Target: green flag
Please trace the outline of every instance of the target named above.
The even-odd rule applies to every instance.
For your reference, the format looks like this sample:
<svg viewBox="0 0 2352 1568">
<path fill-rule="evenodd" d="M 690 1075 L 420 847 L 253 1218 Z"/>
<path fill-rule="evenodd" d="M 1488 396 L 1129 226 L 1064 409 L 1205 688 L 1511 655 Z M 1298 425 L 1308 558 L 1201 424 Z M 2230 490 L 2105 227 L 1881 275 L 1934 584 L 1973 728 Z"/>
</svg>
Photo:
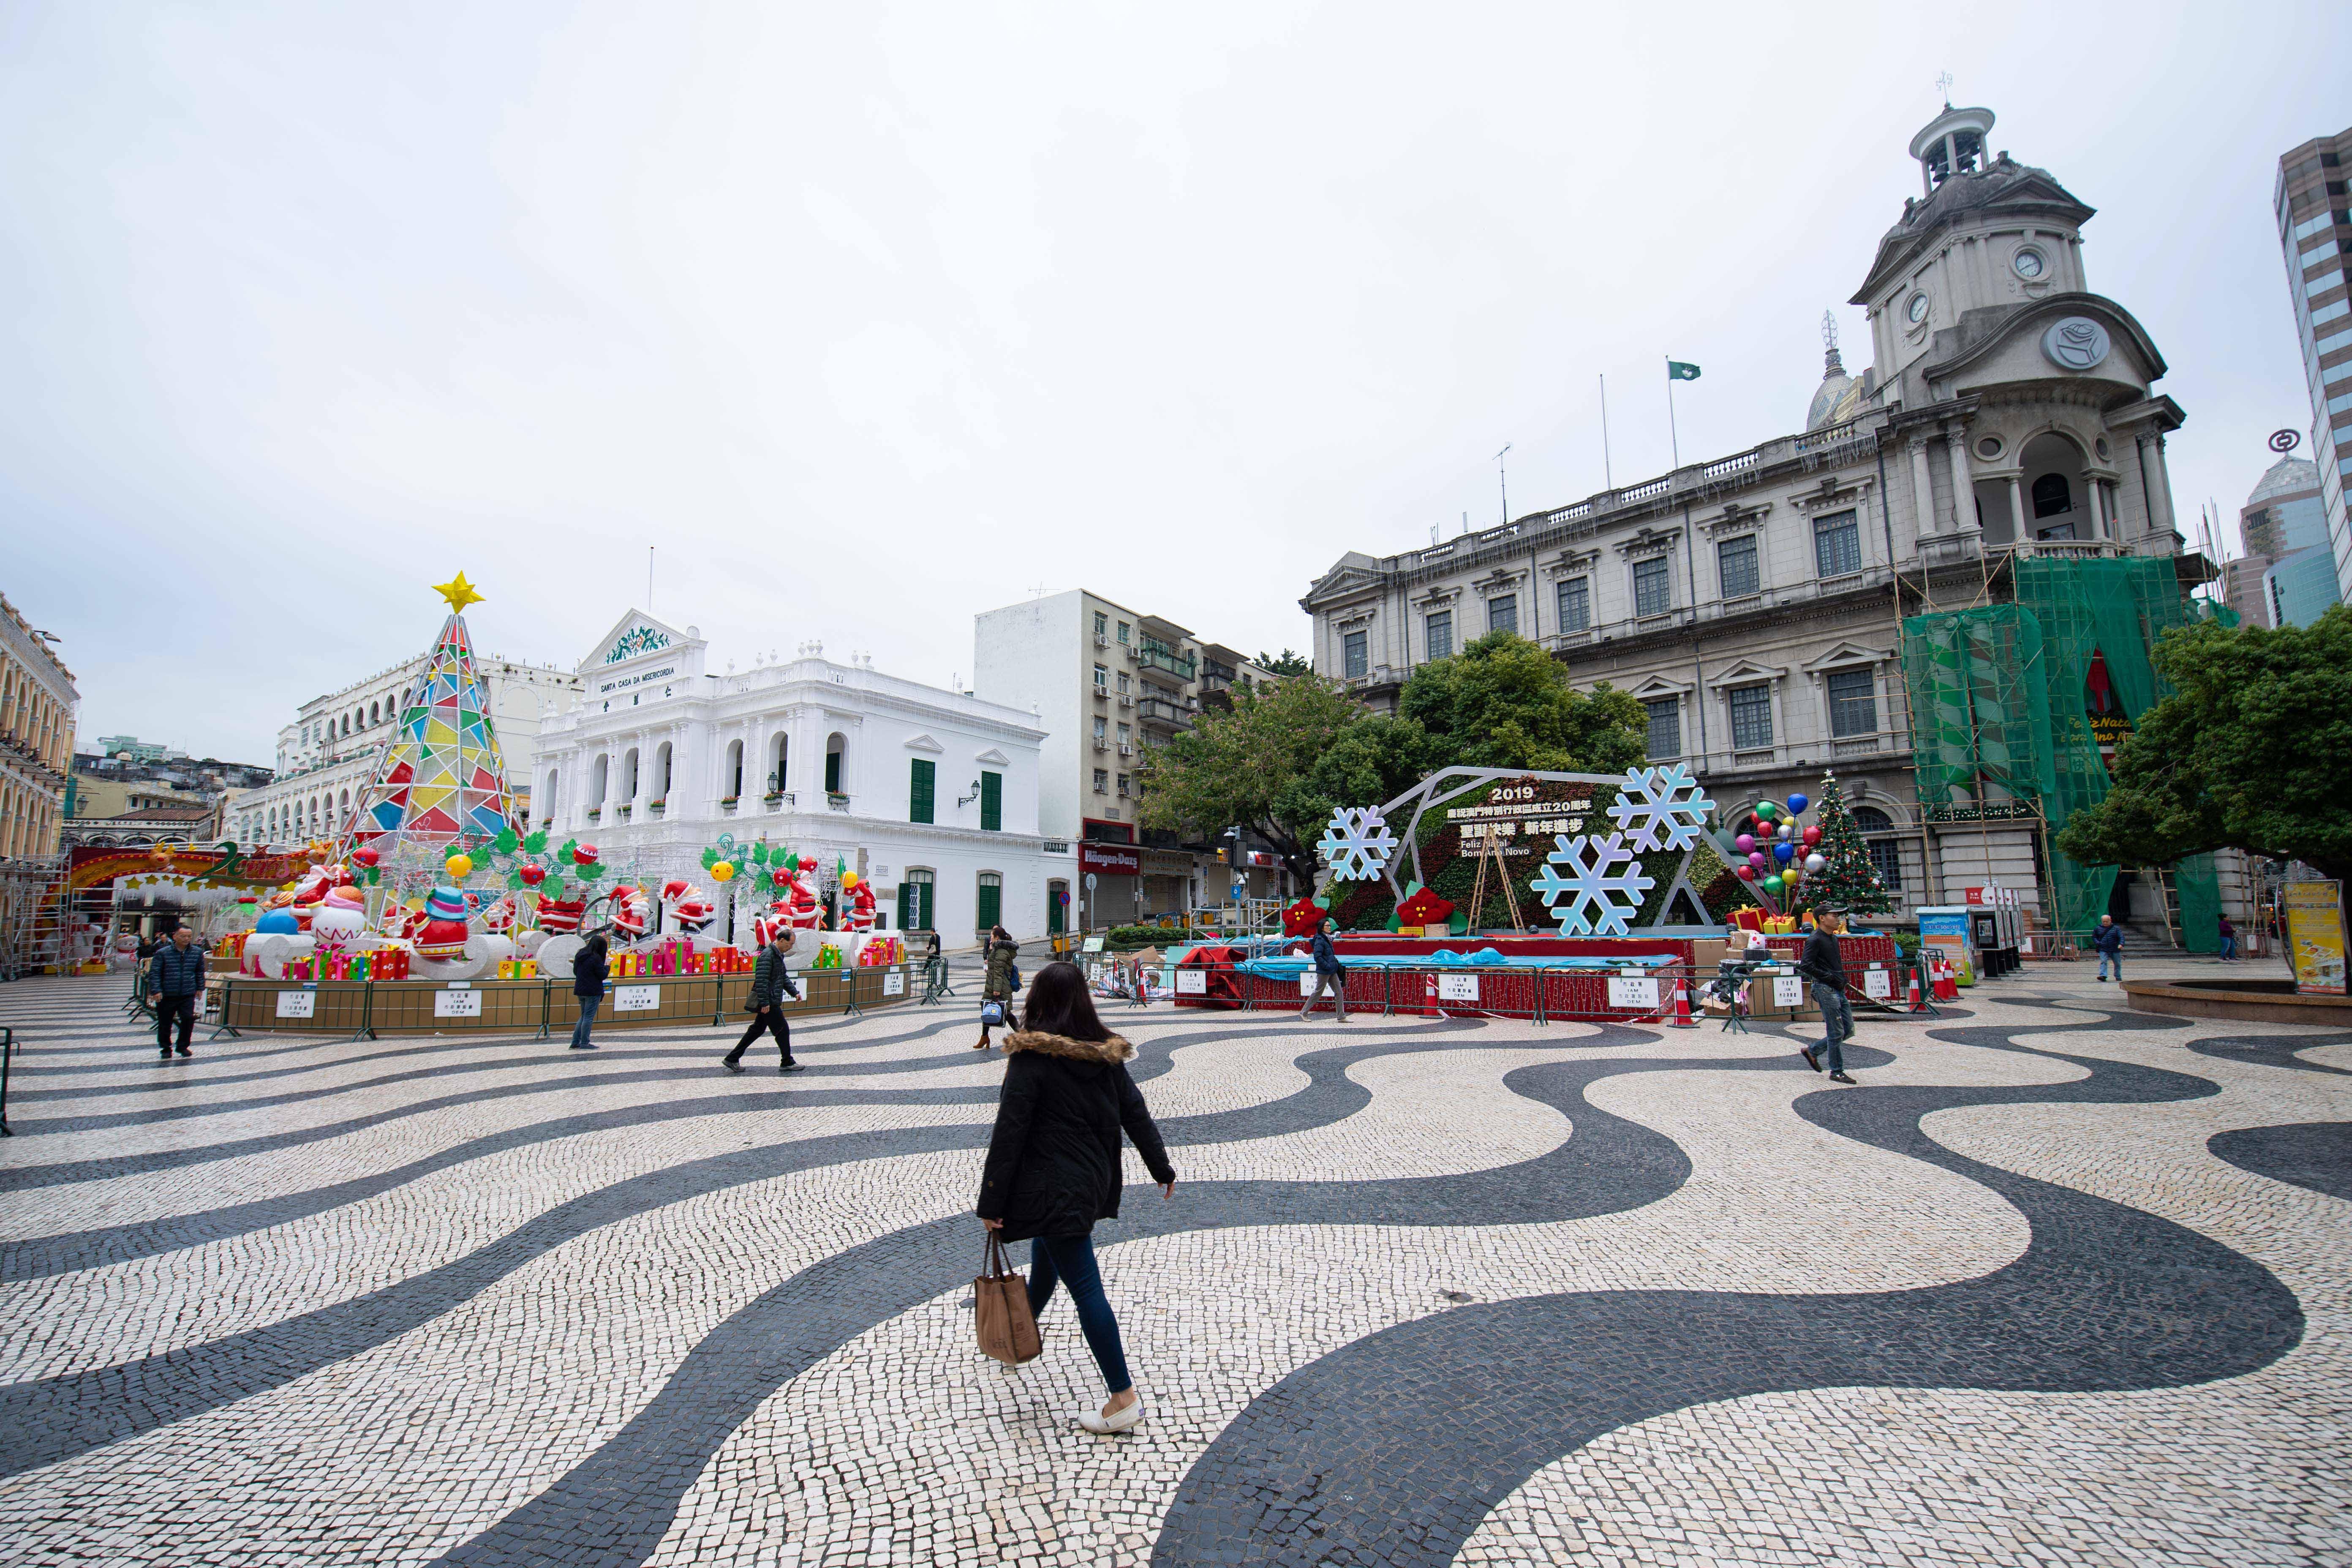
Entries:
<svg viewBox="0 0 2352 1568">
<path fill-rule="evenodd" d="M 1688 381 L 1700 379 L 1701 370 L 1697 364 L 1669 360 L 1667 363 L 1667 374 L 1670 381 Z"/>
</svg>

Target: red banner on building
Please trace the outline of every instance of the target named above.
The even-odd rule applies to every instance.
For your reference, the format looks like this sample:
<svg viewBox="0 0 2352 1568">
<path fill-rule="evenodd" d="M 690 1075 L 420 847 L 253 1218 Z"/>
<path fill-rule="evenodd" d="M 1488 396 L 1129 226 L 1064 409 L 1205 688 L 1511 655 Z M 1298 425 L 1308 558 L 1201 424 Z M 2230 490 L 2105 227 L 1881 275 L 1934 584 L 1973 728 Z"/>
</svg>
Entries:
<svg viewBox="0 0 2352 1568">
<path fill-rule="evenodd" d="M 1133 876 L 1140 873 L 1140 859 L 1138 850 L 1132 846 L 1108 845 L 1086 842 L 1078 847 L 1081 871 L 1110 875 Z"/>
</svg>

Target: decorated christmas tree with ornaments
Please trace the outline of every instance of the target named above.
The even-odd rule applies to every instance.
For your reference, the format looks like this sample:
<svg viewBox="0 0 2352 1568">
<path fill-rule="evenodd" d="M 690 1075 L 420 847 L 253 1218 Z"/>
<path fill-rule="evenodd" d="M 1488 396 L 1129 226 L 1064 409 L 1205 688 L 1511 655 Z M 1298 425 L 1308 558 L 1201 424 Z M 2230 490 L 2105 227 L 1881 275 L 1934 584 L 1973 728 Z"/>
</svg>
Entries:
<svg viewBox="0 0 2352 1568">
<path fill-rule="evenodd" d="M 1866 848 L 1835 774 L 1825 774 L 1816 811 L 1820 837 L 1811 851 L 1823 862 L 1818 869 L 1811 869 L 1803 881 L 1803 901 L 1808 908 L 1834 908 L 1851 914 L 1884 913 L 1892 908 L 1892 900 L 1868 857 Z"/>
</svg>

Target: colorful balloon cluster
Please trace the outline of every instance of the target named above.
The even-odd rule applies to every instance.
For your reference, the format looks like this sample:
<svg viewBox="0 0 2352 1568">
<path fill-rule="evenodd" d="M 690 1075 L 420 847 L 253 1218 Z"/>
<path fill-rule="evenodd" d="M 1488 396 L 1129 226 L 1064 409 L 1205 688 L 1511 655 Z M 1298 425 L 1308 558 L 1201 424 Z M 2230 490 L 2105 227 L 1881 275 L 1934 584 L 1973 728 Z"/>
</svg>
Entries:
<svg viewBox="0 0 2352 1568">
<path fill-rule="evenodd" d="M 1815 850 L 1822 834 L 1817 826 L 1800 826 L 1796 820 L 1811 803 L 1803 794 L 1790 794 L 1786 804 L 1760 801 L 1734 840 L 1735 848 L 1747 858 L 1733 868 L 1742 879 L 1751 882 L 1776 901 L 1785 894 L 1792 894 L 1807 875 L 1820 872 L 1826 861 Z"/>
</svg>

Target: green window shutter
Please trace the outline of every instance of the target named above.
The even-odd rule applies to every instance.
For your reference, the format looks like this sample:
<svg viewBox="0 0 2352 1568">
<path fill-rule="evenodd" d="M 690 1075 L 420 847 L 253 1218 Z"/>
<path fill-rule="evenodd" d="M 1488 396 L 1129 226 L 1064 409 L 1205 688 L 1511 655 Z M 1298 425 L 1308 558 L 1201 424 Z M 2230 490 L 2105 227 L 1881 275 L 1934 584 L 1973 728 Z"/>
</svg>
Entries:
<svg viewBox="0 0 2352 1568">
<path fill-rule="evenodd" d="M 984 771 L 981 775 L 981 828 L 986 831 L 1002 831 L 1002 774 Z"/>
<path fill-rule="evenodd" d="M 986 931 L 1001 922 L 1002 891 L 1001 881 L 992 874 L 983 873 L 977 889 L 977 909 L 975 930 Z"/>
<path fill-rule="evenodd" d="M 900 931 L 919 930 L 918 912 L 919 899 L 916 889 L 919 885 L 910 881 L 901 882 L 898 894 L 898 919 Z"/>
<path fill-rule="evenodd" d="M 824 786 L 828 794 L 840 794 L 841 752 L 828 752 L 825 762 L 824 773 Z"/>
<path fill-rule="evenodd" d="M 929 759 L 914 759 L 911 763 L 909 822 L 927 824 L 934 823 L 935 781 L 936 764 Z"/>
</svg>

